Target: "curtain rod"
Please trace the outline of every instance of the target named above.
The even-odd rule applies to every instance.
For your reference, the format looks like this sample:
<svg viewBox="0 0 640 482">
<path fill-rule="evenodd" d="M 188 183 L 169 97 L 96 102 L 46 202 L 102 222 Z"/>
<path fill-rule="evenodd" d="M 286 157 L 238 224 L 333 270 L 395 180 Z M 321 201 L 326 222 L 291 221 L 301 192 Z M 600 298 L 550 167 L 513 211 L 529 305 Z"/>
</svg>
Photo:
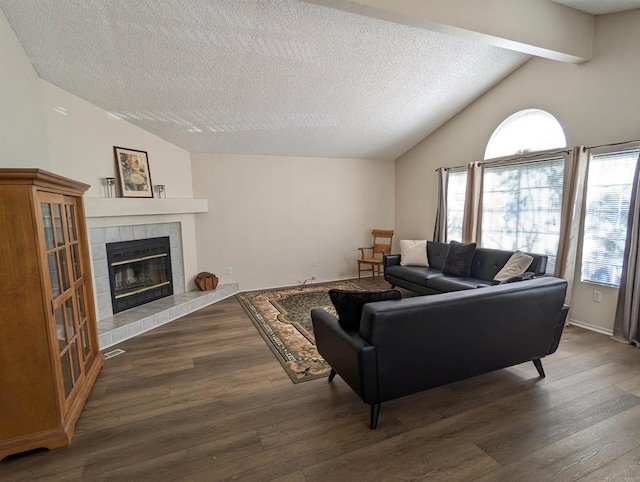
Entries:
<svg viewBox="0 0 640 482">
<path fill-rule="evenodd" d="M 450 170 L 448 171 L 455 170 L 461 170 L 466 169 L 467 166 L 466 165 L 464 166 L 444 167 L 440 167 L 434 170 L 437 172 L 441 170 Z"/>
<path fill-rule="evenodd" d="M 562 150 L 544 151 L 533 153 L 511 156 L 506 156 L 499 158 L 492 159 L 479 161 L 473 161 L 483 165 L 489 165 L 497 163 L 510 161 L 517 160 L 526 160 L 532 158 L 563 153 L 564 154 L 570 154 L 572 151 L 572 149 L 560 149 Z M 442 167 L 435 170 L 436 172 L 442 169 L 449 170 L 459 170 L 465 169 L 467 165 L 462 166 L 448 167 Z"/>
<path fill-rule="evenodd" d="M 574 150 L 565 148 L 556 150 L 543 151 L 535 153 L 531 153 L 520 155 L 509 156 L 481 161 L 476 161 L 480 164 L 487 165 L 512 161 L 521 160 L 525 160 L 534 158 L 539 157 L 542 161 L 547 156 L 552 156 L 558 154 L 569 154 Z"/>
<path fill-rule="evenodd" d="M 621 142 L 604 144 L 600 145 L 591 146 L 587 147 L 583 147 L 584 150 L 588 149 L 592 149 L 604 147 L 618 146 L 619 145 L 634 143 L 640 142 L 640 140 L 633 140 L 631 141 L 625 141 Z"/>
</svg>

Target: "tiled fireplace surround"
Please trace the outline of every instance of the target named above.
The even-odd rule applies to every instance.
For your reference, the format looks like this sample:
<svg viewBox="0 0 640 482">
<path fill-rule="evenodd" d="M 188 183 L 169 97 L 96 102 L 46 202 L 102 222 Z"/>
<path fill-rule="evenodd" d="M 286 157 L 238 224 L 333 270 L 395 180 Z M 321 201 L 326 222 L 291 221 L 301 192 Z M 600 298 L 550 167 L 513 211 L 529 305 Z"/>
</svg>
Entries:
<svg viewBox="0 0 640 482">
<path fill-rule="evenodd" d="M 104 349 L 169 322 L 239 292 L 237 283 L 219 285 L 215 290 L 203 292 L 197 291 L 185 291 L 185 280 L 182 247 L 181 227 L 179 222 L 101 227 L 89 228 L 89 236 L 94 278 L 94 288 L 97 302 L 98 332 L 100 349 Z M 106 253 L 106 243 L 136 240 L 163 236 L 169 236 L 170 240 L 171 258 L 174 295 L 154 301 L 114 315 L 112 310 Z"/>
</svg>

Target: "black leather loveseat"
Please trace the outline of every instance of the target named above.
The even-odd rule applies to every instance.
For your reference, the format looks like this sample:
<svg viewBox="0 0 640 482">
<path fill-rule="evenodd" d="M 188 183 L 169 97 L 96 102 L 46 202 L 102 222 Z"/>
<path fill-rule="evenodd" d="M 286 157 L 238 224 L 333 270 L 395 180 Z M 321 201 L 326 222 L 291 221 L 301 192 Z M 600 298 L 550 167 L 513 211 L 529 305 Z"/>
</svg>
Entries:
<svg viewBox="0 0 640 482">
<path fill-rule="evenodd" d="M 330 382 L 337 372 L 371 409 L 371 429 L 376 428 L 380 404 L 386 401 L 495 370 L 532 360 L 540 375 L 544 376 L 540 359 L 557 349 L 568 309 L 564 304 L 567 282 L 550 276 L 530 280 L 496 286 L 489 289 L 467 290 L 430 296 L 408 298 L 398 301 L 384 301 L 365 304 L 363 310 L 358 331 L 345 329 L 333 315 L 321 309 L 312 310 L 311 314 L 318 351 L 332 367 Z"/>
<path fill-rule="evenodd" d="M 393 287 L 398 286 L 420 294 L 433 294 L 470 289 L 497 284 L 493 279 L 515 252 L 511 251 L 483 248 L 476 248 L 471 265 L 471 277 L 459 277 L 442 273 L 442 268 L 447 255 L 449 245 L 445 243 L 434 242 L 428 241 L 427 246 L 427 256 L 429 267 L 401 266 L 401 258 L 399 254 L 388 255 L 384 257 L 383 263 L 384 269 L 384 277 Z M 537 275 L 545 275 L 548 257 L 544 255 L 526 253 L 534 258 L 527 270 Z"/>
</svg>

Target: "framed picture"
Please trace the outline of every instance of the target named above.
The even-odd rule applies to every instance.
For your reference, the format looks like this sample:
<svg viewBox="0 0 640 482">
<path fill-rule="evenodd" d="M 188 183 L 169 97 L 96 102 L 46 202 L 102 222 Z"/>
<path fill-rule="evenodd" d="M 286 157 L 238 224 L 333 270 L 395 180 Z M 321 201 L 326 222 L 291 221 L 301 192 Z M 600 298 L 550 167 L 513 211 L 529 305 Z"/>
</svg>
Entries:
<svg viewBox="0 0 640 482">
<path fill-rule="evenodd" d="M 114 152 L 119 182 L 119 192 L 122 197 L 141 198 L 153 198 L 153 192 L 147 152 L 119 147 L 114 147 Z"/>
</svg>

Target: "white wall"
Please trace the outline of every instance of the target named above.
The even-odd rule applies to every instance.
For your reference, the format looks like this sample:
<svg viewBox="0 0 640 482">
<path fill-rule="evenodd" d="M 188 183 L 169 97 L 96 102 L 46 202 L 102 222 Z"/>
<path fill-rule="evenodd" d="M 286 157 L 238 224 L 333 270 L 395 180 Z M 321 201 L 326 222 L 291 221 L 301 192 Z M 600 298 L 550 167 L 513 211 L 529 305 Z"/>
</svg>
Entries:
<svg viewBox="0 0 640 482">
<path fill-rule="evenodd" d="M 0 9 L 0 167 L 33 167 L 49 169 L 47 142 L 42 107 L 42 100 L 39 77 L 33 68 L 15 34 L 2 11 Z"/>
<path fill-rule="evenodd" d="M 371 244 L 371 228 L 392 229 L 394 224 L 394 163 L 389 161 L 197 154 L 192 154 L 194 196 L 209 198 L 209 213 L 196 215 L 196 232 L 199 270 L 214 272 L 222 282 L 239 282 L 241 290 L 290 285 L 313 276 L 319 281 L 355 277 L 356 273 L 357 248 Z M 233 267 L 233 276 L 225 275 L 227 267 Z M 317 267 L 311 266 L 315 258 Z"/>
<path fill-rule="evenodd" d="M 434 133 L 405 154 L 396 161 L 396 232 L 399 238 L 418 237 L 432 239 L 437 197 L 435 168 L 443 166 L 458 166 L 483 158 L 486 145 L 494 129 L 511 114 L 525 108 L 539 108 L 554 114 L 564 127 L 569 145 L 593 145 L 640 139 L 640 106 L 639 99 L 640 59 L 640 9 L 630 12 L 596 17 L 593 60 L 581 65 L 569 65 L 542 59 L 532 59 Z M 600 329 L 610 330 L 613 325 L 617 293 L 614 289 L 577 282 L 574 291 L 571 313 L 572 320 Z M 591 301 L 594 288 L 602 292 L 602 303 Z"/>
<path fill-rule="evenodd" d="M 128 122 L 109 115 L 106 111 L 41 79 L 41 84 L 48 140 L 51 169 L 55 172 L 91 184 L 86 196 L 93 197 L 103 197 L 101 178 L 108 177 L 117 177 L 116 173 L 113 147 L 117 146 L 146 151 L 148 155 L 152 184 L 165 184 L 167 197 L 178 198 L 192 198 L 190 153 Z"/>
</svg>

